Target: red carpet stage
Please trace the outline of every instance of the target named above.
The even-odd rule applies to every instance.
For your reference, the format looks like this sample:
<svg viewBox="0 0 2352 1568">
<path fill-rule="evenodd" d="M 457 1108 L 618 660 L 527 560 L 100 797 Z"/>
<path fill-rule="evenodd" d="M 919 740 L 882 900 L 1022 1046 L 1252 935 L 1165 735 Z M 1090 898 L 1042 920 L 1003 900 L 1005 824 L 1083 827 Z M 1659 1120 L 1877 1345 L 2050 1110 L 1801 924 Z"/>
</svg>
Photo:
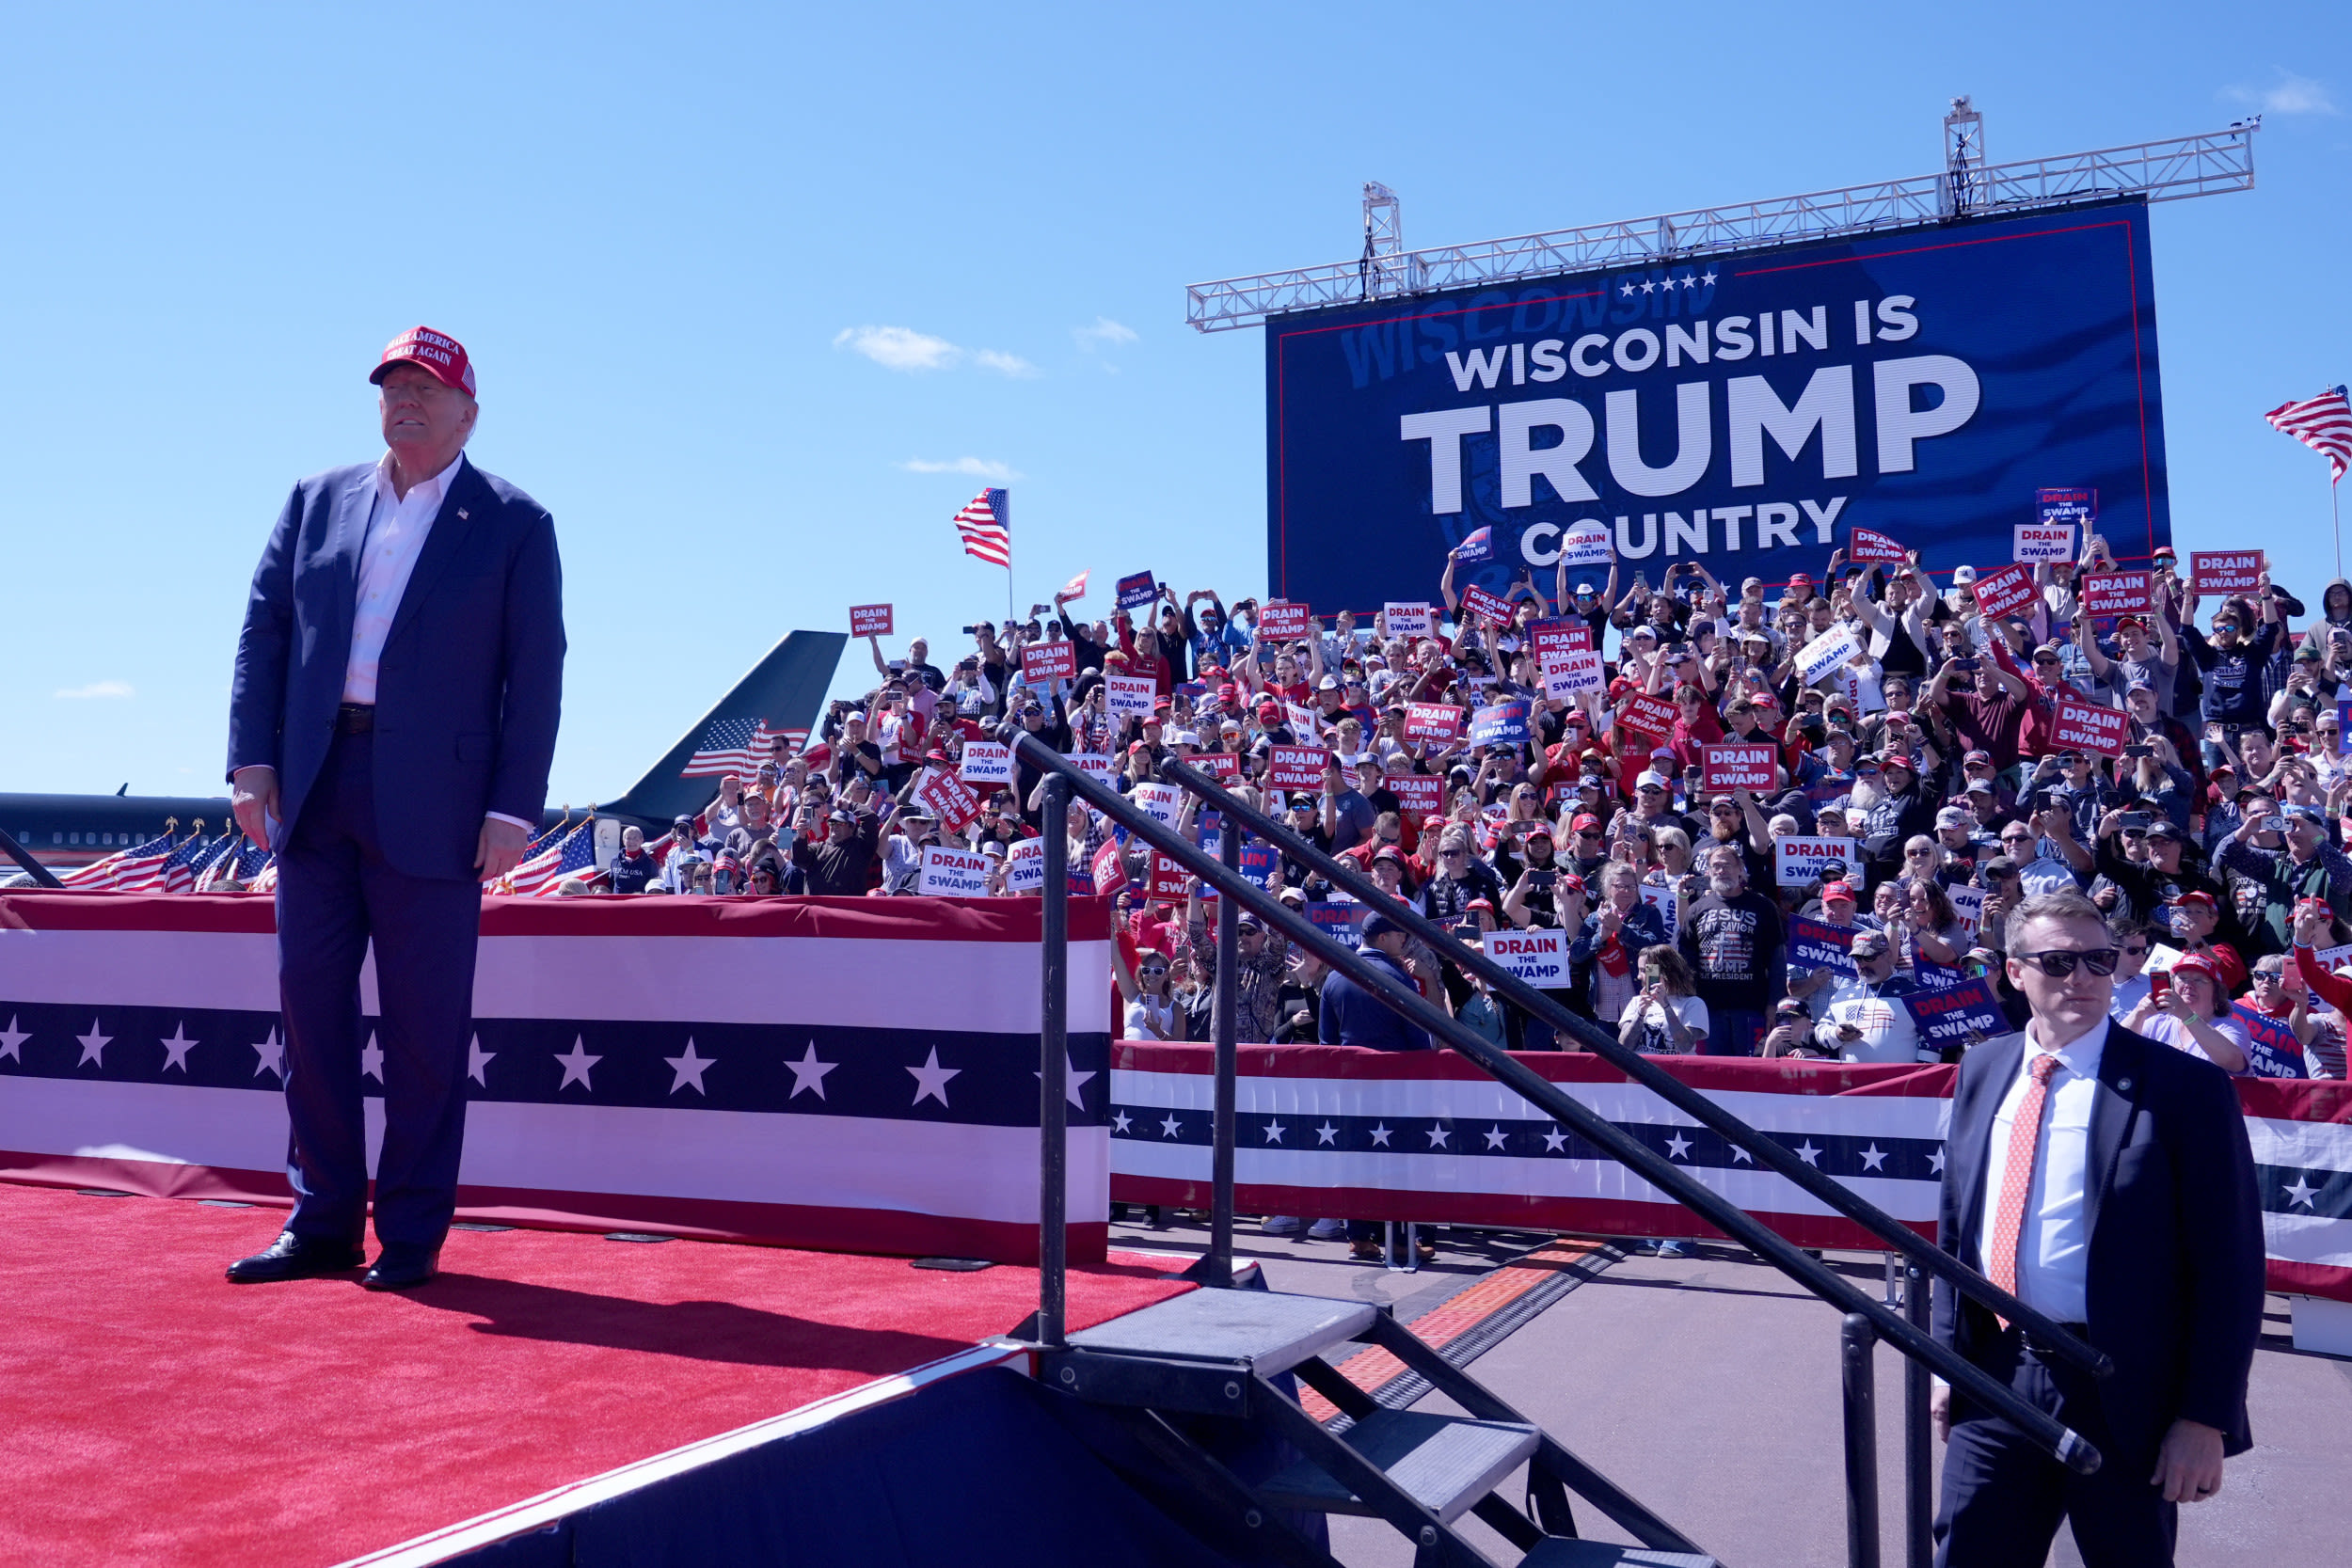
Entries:
<svg viewBox="0 0 2352 1568">
<path fill-rule="evenodd" d="M 443 1277 L 406 1296 L 365 1293 L 355 1277 L 243 1288 L 224 1282 L 225 1262 L 267 1244 L 283 1212 L 0 1184 L 0 1562 L 330 1565 L 961 1353 L 1017 1325 L 1037 1304 L 1036 1273 L 1006 1265 L 968 1274 L 922 1270 L 898 1259 L 687 1241 L 635 1245 L 572 1231 L 453 1232 L 443 1257 Z M 1188 1288 L 1136 1259 L 1072 1271 L 1071 1326 L 1092 1325 Z"/>
</svg>

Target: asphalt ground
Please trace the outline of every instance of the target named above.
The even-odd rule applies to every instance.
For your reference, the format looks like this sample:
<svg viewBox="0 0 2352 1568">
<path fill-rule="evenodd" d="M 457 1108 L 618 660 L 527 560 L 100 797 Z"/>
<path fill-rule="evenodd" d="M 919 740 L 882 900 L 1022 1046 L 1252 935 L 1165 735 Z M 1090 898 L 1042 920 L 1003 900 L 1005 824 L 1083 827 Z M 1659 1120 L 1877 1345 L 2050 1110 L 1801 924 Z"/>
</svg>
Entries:
<svg viewBox="0 0 2352 1568">
<path fill-rule="evenodd" d="M 1693 1243 L 1691 1258 L 1593 1259 L 1575 1287 L 1478 1356 L 1470 1373 L 1726 1564 L 1834 1568 L 1846 1562 L 1838 1315 L 1773 1270 L 1726 1243 Z M 2272 1295 L 2250 1386 L 2254 1449 L 2230 1463 L 2220 1495 L 2182 1511 L 2178 1562 L 2233 1568 L 2344 1560 L 2352 1556 L 2352 1488 L 2343 1477 L 2352 1448 L 2352 1361 L 2295 1351 L 2287 1300 Z M 1438 1262 L 1411 1274 L 1352 1262 L 1344 1243 L 1263 1236 L 1253 1216 L 1237 1226 L 1236 1256 L 1259 1260 L 1273 1290 L 1387 1302 L 1408 1323 L 1549 1238 L 1535 1233 L 1437 1229 Z M 1883 1561 L 1902 1564 L 1902 1357 L 1883 1345 L 1877 1354 Z M 1334 1517 L 1333 1552 L 1351 1568 L 1408 1568 L 1408 1544 L 1380 1521 Z M 1178 1215 L 1164 1228 L 1114 1225 L 1113 1245 L 1195 1251 L 1205 1245 L 1205 1227 Z M 1826 1259 L 1876 1297 L 1884 1276 L 1882 1254 L 1831 1252 Z M 1502 1540 L 1470 1519 L 1462 1528 L 1501 1565 L 1517 1560 Z M 1581 1505 L 1579 1528 L 1596 1539 L 1628 1539 Z M 2071 1537 L 2062 1529 L 2051 1563 L 2079 1564 Z M 1524 1481 L 1514 1477 L 1503 1495 L 1519 1499 Z M 1414 1408 L 1452 1410 L 1434 1395 Z"/>
</svg>

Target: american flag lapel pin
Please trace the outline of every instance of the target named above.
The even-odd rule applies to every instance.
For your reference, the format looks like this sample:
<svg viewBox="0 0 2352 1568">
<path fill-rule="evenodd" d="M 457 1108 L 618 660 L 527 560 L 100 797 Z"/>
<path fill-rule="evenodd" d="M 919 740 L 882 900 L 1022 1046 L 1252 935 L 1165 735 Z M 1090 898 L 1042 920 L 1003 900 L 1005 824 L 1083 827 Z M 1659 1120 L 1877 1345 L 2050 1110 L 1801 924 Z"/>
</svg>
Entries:
<svg viewBox="0 0 2352 1568">
<path fill-rule="evenodd" d="M 460 520 L 468 520 L 469 516 L 468 510 L 460 507 L 457 512 L 457 515 Z"/>
</svg>

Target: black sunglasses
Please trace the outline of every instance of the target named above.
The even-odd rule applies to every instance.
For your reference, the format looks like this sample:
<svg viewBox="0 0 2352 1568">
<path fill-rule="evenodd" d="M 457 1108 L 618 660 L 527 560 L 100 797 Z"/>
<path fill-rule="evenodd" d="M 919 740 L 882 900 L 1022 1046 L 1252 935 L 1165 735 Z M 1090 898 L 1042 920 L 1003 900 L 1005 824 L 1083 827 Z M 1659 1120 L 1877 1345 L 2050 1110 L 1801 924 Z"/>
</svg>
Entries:
<svg viewBox="0 0 2352 1568">
<path fill-rule="evenodd" d="M 2035 964 L 2046 976 L 2062 979 L 2073 976 L 2078 961 L 2087 966 L 2092 975 L 2105 976 L 2113 975 L 2121 955 L 2116 947 L 2108 947 L 2093 950 L 2046 950 L 2039 953 L 2011 955 L 2019 959 Z"/>
</svg>

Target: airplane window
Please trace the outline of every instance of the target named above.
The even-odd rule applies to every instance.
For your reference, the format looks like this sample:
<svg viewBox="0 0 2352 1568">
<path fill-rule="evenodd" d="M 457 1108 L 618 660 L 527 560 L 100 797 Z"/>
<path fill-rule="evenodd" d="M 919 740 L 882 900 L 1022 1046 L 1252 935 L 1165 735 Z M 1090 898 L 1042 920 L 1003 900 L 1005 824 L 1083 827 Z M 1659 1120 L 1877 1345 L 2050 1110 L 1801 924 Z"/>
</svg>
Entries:
<svg viewBox="0 0 2352 1568">
<path fill-rule="evenodd" d="M 68 833 L 68 842 L 71 844 L 78 845 L 80 841 L 80 833 L 77 832 Z"/>
</svg>

